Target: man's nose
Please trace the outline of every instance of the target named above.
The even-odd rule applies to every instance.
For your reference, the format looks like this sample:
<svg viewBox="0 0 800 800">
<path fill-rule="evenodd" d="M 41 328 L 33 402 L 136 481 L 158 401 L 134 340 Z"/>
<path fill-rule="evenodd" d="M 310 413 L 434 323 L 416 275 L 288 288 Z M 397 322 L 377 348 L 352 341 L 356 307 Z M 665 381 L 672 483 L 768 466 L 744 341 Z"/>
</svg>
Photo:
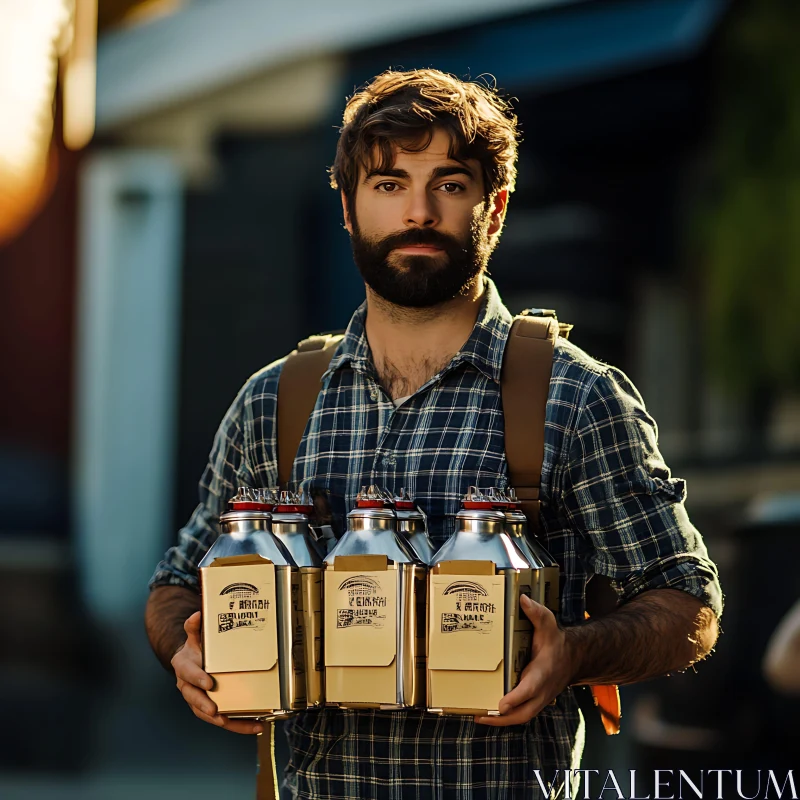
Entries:
<svg viewBox="0 0 800 800">
<path fill-rule="evenodd" d="M 427 190 L 422 189 L 417 191 L 409 191 L 407 196 L 408 200 L 405 211 L 404 218 L 405 225 L 409 227 L 434 227 L 439 223 L 440 219 L 439 211 L 435 200 Z"/>
</svg>

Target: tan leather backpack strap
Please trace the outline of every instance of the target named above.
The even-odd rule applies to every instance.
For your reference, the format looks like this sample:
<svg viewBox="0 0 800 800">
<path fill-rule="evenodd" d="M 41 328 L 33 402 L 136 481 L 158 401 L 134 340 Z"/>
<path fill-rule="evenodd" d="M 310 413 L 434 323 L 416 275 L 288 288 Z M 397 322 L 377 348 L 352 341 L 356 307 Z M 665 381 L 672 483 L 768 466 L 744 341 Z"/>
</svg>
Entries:
<svg viewBox="0 0 800 800">
<path fill-rule="evenodd" d="M 320 380 L 330 364 L 335 349 L 344 337 L 340 334 L 324 334 L 303 340 L 287 358 L 283 366 L 279 380 L 277 410 L 277 428 L 278 472 L 280 485 L 284 486 L 289 482 L 295 458 L 310 415 L 314 408 L 320 389 Z"/>
<path fill-rule="evenodd" d="M 573 326 L 557 321 L 553 312 L 543 311 L 544 316 L 521 315 L 514 319 L 506 346 L 501 382 L 501 392 L 504 416 L 506 453 L 510 483 L 515 489 L 531 526 L 537 531 L 540 526 L 540 489 L 544 447 L 546 408 L 552 371 L 553 353 L 556 338 L 561 335 L 567 338 Z M 614 686 L 592 686 L 591 691 L 606 733 L 612 735 L 620 731 L 621 708 L 618 687 Z M 596 576 L 589 584 L 601 585 Z"/>
<path fill-rule="evenodd" d="M 544 449 L 545 418 L 552 366 L 554 345 L 559 332 L 559 322 L 552 316 L 523 316 L 514 319 L 505 348 L 501 380 L 501 393 L 505 431 L 505 446 L 510 485 L 515 488 L 524 512 L 535 529 L 539 528 L 540 487 Z"/>
</svg>

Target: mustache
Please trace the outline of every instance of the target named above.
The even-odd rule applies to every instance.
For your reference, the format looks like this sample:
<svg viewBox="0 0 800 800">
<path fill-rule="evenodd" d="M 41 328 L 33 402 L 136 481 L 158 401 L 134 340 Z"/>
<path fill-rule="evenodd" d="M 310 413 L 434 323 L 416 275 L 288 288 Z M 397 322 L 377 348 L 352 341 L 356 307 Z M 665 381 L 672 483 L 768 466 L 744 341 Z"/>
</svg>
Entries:
<svg viewBox="0 0 800 800">
<path fill-rule="evenodd" d="M 440 248 L 448 252 L 455 252 L 464 250 L 464 245 L 457 238 L 432 229 L 414 228 L 387 236 L 374 243 L 379 246 L 382 253 L 387 254 L 394 249 L 414 245 L 425 245 Z"/>
</svg>

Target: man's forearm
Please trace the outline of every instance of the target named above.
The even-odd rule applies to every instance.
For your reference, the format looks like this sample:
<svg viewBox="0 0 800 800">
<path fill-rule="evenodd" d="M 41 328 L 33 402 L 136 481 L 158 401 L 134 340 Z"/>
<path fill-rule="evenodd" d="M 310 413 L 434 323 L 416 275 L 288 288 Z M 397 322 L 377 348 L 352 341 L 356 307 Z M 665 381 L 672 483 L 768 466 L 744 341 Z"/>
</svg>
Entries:
<svg viewBox="0 0 800 800">
<path fill-rule="evenodd" d="M 718 624 L 714 612 L 695 597 L 679 590 L 659 589 L 643 593 L 606 616 L 565 629 L 573 667 L 573 684 L 626 684 L 657 677 L 685 668 L 706 656 L 714 646 L 718 633 Z"/>
<path fill-rule="evenodd" d="M 145 626 L 150 643 L 158 659 L 166 669 L 172 671 L 170 661 L 177 650 L 183 645 L 187 638 L 184 628 L 184 623 L 190 616 L 201 608 L 201 599 L 199 594 L 192 589 L 176 586 L 159 586 L 152 590 L 148 599 L 145 615 Z"/>
</svg>

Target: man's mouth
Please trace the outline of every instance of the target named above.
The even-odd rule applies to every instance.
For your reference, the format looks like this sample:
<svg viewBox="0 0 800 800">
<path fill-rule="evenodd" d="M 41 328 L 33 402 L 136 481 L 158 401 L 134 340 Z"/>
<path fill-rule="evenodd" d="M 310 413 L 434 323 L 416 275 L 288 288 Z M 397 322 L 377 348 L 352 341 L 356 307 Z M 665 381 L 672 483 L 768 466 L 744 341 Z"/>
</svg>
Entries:
<svg viewBox="0 0 800 800">
<path fill-rule="evenodd" d="M 406 245 L 401 247 L 395 248 L 395 251 L 400 253 L 417 254 L 434 254 L 443 252 L 443 248 L 430 245 Z"/>
</svg>

